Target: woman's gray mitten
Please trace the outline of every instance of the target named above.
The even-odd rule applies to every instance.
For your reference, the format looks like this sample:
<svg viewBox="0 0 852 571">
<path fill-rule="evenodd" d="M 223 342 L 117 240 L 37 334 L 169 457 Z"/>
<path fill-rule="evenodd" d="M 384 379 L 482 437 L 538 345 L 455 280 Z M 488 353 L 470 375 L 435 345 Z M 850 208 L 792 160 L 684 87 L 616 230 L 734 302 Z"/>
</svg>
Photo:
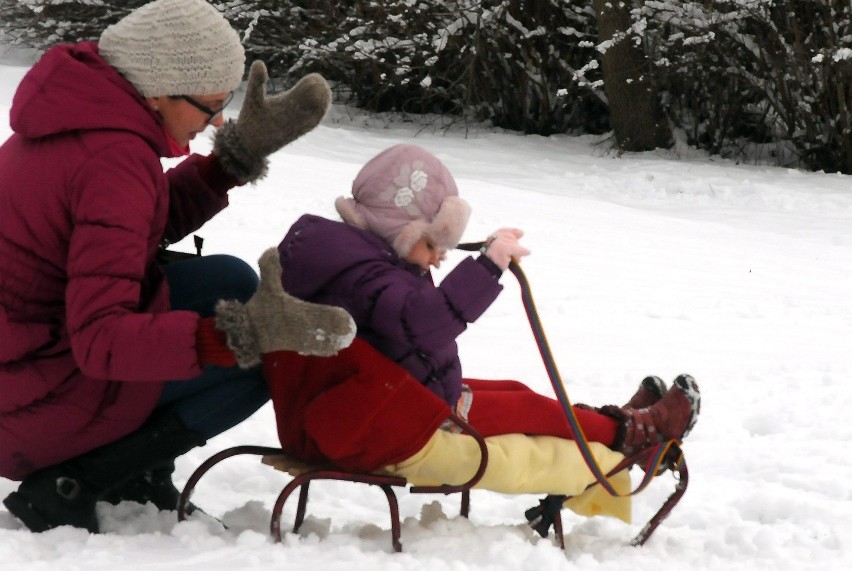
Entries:
<svg viewBox="0 0 852 571">
<path fill-rule="evenodd" d="M 220 300 L 216 306 L 216 327 L 226 333 L 229 346 L 233 351 L 240 366 L 246 369 L 259 363 L 263 354 L 278 351 L 288 350 L 308 355 L 329 356 L 350 345 L 356 334 L 356 326 L 350 315 L 341 308 L 305 302 L 286 293 L 281 284 L 282 270 L 276 248 L 270 248 L 259 259 L 261 275 L 258 291 L 246 304 L 233 300 Z"/>
<path fill-rule="evenodd" d="M 315 73 L 304 76 L 291 90 L 267 96 L 266 85 L 268 78 L 265 64 L 258 60 L 253 63 L 249 73 L 245 98 L 237 120 L 230 120 L 219 129 L 214 137 L 214 150 L 223 169 L 244 183 L 255 181 L 266 174 L 269 155 L 313 129 L 320 123 L 331 103 L 331 91 L 325 79 L 320 75 Z"/>
</svg>

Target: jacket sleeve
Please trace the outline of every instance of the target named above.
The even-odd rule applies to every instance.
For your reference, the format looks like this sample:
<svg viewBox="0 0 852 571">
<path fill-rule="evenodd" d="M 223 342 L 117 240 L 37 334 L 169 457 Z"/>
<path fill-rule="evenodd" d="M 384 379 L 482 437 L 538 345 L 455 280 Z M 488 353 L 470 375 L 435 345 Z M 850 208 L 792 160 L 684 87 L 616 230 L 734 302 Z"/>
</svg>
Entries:
<svg viewBox="0 0 852 571">
<path fill-rule="evenodd" d="M 193 154 L 165 173 L 169 182 L 169 208 L 167 224 L 164 233 L 164 238 L 172 243 L 177 242 L 200 227 L 228 205 L 227 191 L 235 185 L 236 181 L 224 172 L 213 155 L 203 156 Z"/>
<path fill-rule="evenodd" d="M 114 145 L 91 160 L 76 174 L 69 197 L 69 212 L 72 228 L 67 259 L 66 318 L 74 357 L 83 373 L 95 378 L 121 380 L 167 380 L 189 378 L 200 373 L 195 347 L 195 333 L 199 316 L 192 312 L 176 311 L 154 314 L 138 306 L 148 263 L 153 257 L 152 246 L 161 232 L 167 192 L 159 161 L 153 154 L 137 145 Z"/>
<path fill-rule="evenodd" d="M 436 288 L 429 280 L 413 277 L 409 280 L 388 279 L 385 284 L 379 276 L 372 285 L 373 291 L 372 295 L 356 296 L 366 305 L 355 310 L 368 312 L 371 327 L 379 333 L 390 338 L 407 339 L 415 346 L 428 350 L 445 346 L 447 342 L 453 341 L 492 304 L 502 289 L 494 275 L 483 265 L 468 257 L 455 267 Z M 399 276 L 397 267 L 395 274 L 388 274 Z"/>
</svg>

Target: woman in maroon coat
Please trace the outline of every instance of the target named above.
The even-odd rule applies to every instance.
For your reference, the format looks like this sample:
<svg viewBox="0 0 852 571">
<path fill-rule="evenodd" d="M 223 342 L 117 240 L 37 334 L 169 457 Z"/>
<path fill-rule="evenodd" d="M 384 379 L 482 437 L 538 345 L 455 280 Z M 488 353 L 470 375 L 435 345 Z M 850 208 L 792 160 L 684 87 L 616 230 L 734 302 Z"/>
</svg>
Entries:
<svg viewBox="0 0 852 571">
<path fill-rule="evenodd" d="M 266 68 L 258 62 L 251 68 L 247 96 L 238 120 L 224 124 L 221 113 L 244 76 L 244 52 L 235 30 L 204 0 L 158 0 L 140 8 L 104 31 L 99 41 L 52 47 L 28 73 L 16 92 L 10 115 L 13 132 L 0 151 L 0 476 L 23 482 L 3 503 L 34 532 L 66 524 L 99 531 L 94 507 L 98 499 L 152 501 L 161 509 L 174 508 L 177 492 L 170 479 L 175 457 L 247 418 L 269 398 L 257 364 L 265 351 L 289 349 L 316 355 L 329 355 L 351 342 L 355 326 L 343 310 L 310 305 L 284 295 L 278 280 L 258 286 L 257 276 L 248 264 L 230 256 L 212 256 L 161 266 L 155 260 L 162 243 L 180 240 L 228 205 L 228 190 L 263 176 L 269 154 L 313 128 L 322 119 L 331 98 L 327 84 L 317 75 L 308 76 L 287 93 L 265 96 Z M 187 155 L 189 142 L 210 124 L 218 128 L 212 155 L 192 155 L 164 174 L 159 158 Z"/>
</svg>

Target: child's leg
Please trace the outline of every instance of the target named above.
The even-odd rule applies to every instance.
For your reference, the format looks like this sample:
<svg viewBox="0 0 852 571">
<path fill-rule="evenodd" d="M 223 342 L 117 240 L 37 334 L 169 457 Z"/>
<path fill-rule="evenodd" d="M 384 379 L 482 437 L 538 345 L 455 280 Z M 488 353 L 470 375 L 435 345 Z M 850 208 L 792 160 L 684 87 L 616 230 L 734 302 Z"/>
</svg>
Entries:
<svg viewBox="0 0 852 571">
<path fill-rule="evenodd" d="M 568 423 L 564 410 L 558 401 L 535 392 L 524 384 L 517 381 L 496 381 L 465 379 L 464 382 L 471 388 L 473 395 L 472 404 L 468 414 L 468 420 L 472 426 L 484 436 L 513 433 L 545 435 L 574 439 L 574 435 Z M 574 407 L 574 412 L 587 440 L 593 442 L 599 442 L 608 446 L 614 442 L 616 433 L 617 421 L 611 417 L 601 414 L 594 410 Z"/>
<path fill-rule="evenodd" d="M 506 434 L 485 438 L 489 458 L 484 475 L 475 487 L 508 494 L 527 493 L 540 493 L 573 496 L 583 494 L 575 500 L 583 500 L 580 513 L 609 515 L 630 521 L 630 497 L 611 497 L 598 486 L 583 493 L 595 480 L 585 463 L 575 442 L 550 436 L 527 436 L 519 434 Z M 462 484 L 470 480 L 480 465 L 480 451 L 474 437 L 438 430 L 421 450 L 402 462 L 384 468 L 388 471 L 404 477 L 413 485 Z M 594 442 L 591 447 L 599 465 L 604 472 L 611 470 L 624 456 Z M 629 474 L 623 470 L 609 479 L 619 493 L 628 492 L 630 487 Z"/>
</svg>

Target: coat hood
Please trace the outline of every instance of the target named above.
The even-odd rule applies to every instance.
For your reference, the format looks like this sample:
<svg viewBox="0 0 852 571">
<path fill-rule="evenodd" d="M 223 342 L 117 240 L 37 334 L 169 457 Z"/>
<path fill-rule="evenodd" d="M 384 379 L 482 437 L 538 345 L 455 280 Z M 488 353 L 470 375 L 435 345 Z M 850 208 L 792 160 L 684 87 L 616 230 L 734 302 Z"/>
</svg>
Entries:
<svg viewBox="0 0 852 571">
<path fill-rule="evenodd" d="M 99 55 L 97 44 L 93 42 L 56 46 L 47 51 L 24 77 L 15 94 L 10 113 L 10 125 L 15 132 L 31 140 L 76 131 L 101 130 L 124 130 L 133 132 L 144 138 L 161 156 L 170 156 L 168 141 L 159 116 L 148 106 L 140 93 Z"/>
</svg>

